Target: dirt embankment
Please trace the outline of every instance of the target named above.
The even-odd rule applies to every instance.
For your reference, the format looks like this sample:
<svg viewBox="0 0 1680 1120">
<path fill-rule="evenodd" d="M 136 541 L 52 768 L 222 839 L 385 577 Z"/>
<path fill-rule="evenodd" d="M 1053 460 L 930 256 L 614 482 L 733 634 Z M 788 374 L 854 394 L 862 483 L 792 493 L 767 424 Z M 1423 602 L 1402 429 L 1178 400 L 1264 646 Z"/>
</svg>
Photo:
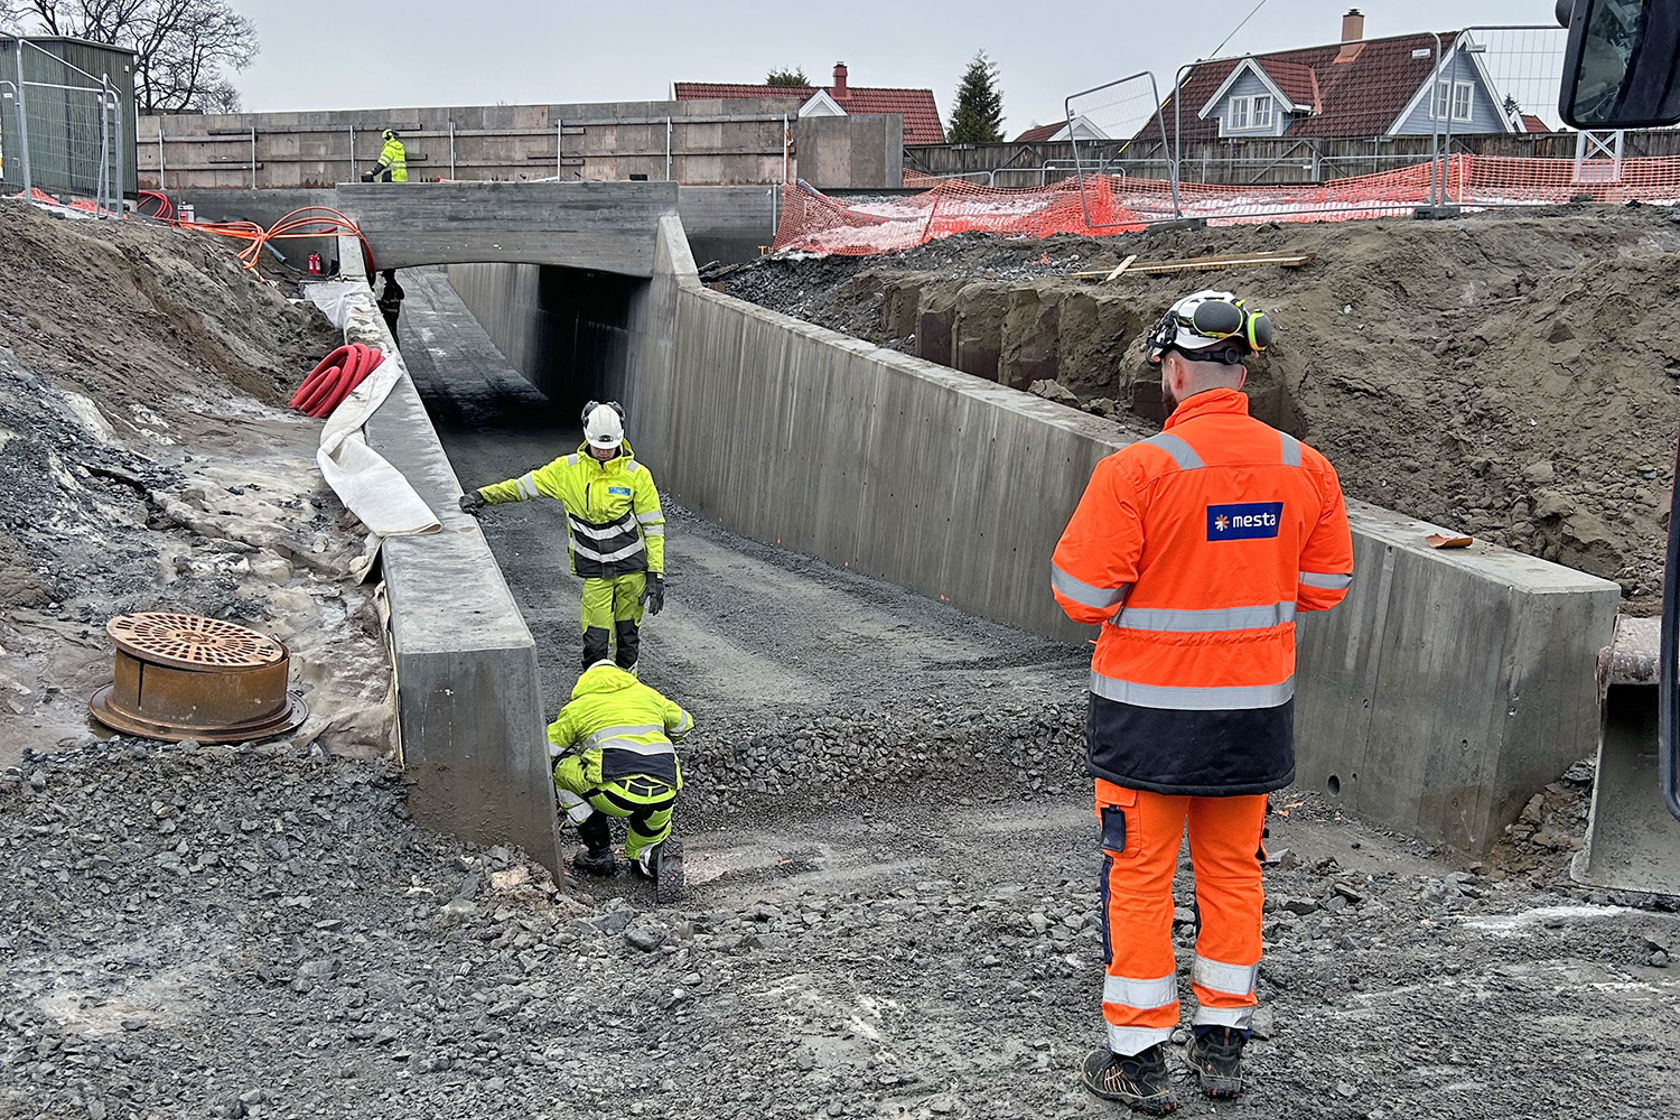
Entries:
<svg viewBox="0 0 1680 1120">
<path fill-rule="evenodd" d="M 363 535 L 322 482 L 313 462 L 318 425 L 283 411 L 284 395 L 339 336 L 316 310 L 301 307 L 244 273 L 227 244 L 203 235 L 143 224 L 56 219 L 31 207 L 0 203 L 0 709 L 0 761 L 89 736 L 85 698 L 110 675 L 111 656 L 103 625 L 114 613 L 175 608 L 252 625 L 292 645 L 295 686 L 304 689 L 315 717 L 302 730 L 336 748 L 386 749 L 388 677 L 372 603 L 344 572 Z"/>
<path fill-rule="evenodd" d="M 1484 215 L 1451 222 L 1381 221 L 1249 226 L 1099 239 L 1006 240 L 963 236 L 884 258 L 764 261 L 727 279 L 732 294 L 1022 389 L 1039 380 L 1056 380 L 1092 412 L 1159 417 L 1158 375 L 1143 363 L 1143 334 L 1172 299 L 1202 287 L 1233 289 L 1274 315 L 1279 331 L 1277 345 L 1250 369 L 1255 413 L 1309 441 L 1332 457 L 1351 495 L 1618 581 L 1633 611 L 1653 610 L 1658 598 L 1675 435 L 1680 423 L 1680 335 L 1667 320 L 1676 297 L 1680 223 L 1668 210 L 1644 207 L 1627 210 Z M 1067 274 L 1112 267 L 1134 252 L 1143 262 L 1270 250 L 1303 250 L 1317 254 L 1307 267 L 1233 269 L 1094 282 Z"/>
</svg>

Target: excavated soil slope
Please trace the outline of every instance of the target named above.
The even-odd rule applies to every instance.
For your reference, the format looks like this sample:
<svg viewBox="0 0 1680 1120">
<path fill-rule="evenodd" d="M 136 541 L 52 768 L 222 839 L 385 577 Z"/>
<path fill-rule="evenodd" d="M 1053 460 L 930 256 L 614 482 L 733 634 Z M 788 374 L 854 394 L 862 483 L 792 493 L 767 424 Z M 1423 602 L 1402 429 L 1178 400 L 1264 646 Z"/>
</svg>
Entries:
<svg viewBox="0 0 1680 1120">
<path fill-rule="evenodd" d="M 346 571 L 363 534 L 321 480 L 313 462 L 319 424 L 283 411 L 284 395 L 339 337 L 326 319 L 243 272 L 228 242 L 140 222 L 114 223 L 61 219 L 22 204 L 0 203 L 0 714 L 0 765 L 23 751 L 83 741 L 96 732 L 83 707 L 90 692 L 111 677 L 111 652 L 103 627 L 111 615 L 139 610 L 180 609 L 251 625 L 291 644 L 295 679 L 315 714 L 302 741 L 321 733 L 333 748 L 359 747 L 373 754 L 388 747 L 387 677 L 376 612 Z"/>
<path fill-rule="evenodd" d="M 1680 223 L 1669 210 L 1642 208 L 1479 216 L 1448 222 L 1390 221 L 1262 225 L 1098 239 L 1009 240 L 972 236 L 937 242 L 908 253 L 861 259 L 766 259 L 726 279 L 734 295 L 1023 389 L 1053 379 L 1093 412 L 1159 415 L 1158 377 L 1143 362 L 1144 331 L 1173 299 L 1201 287 L 1232 288 L 1272 313 L 1278 325 L 1278 344 L 1250 369 L 1255 412 L 1327 452 L 1354 496 L 1616 580 L 1635 611 L 1654 609 L 1659 593 L 1668 493 L 1680 407 L 1680 333 L 1667 321 L 1676 297 Z M 1307 267 L 1230 269 L 1095 282 L 1069 273 L 1113 267 L 1131 253 L 1146 262 L 1270 250 L 1304 250 L 1318 255 Z"/>
</svg>

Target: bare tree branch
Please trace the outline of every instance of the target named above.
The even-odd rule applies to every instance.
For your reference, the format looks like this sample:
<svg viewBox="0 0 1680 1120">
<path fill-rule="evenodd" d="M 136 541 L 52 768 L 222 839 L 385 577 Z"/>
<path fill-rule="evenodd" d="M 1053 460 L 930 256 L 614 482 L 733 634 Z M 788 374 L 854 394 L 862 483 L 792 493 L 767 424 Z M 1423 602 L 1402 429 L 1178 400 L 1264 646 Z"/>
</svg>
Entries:
<svg viewBox="0 0 1680 1120">
<path fill-rule="evenodd" d="M 255 25 L 223 0 L 0 0 L 0 27 L 10 23 L 26 34 L 64 35 L 126 47 L 136 51 L 136 95 L 141 111 L 233 111 L 240 98 L 227 73 L 246 69 L 259 52 Z"/>
</svg>

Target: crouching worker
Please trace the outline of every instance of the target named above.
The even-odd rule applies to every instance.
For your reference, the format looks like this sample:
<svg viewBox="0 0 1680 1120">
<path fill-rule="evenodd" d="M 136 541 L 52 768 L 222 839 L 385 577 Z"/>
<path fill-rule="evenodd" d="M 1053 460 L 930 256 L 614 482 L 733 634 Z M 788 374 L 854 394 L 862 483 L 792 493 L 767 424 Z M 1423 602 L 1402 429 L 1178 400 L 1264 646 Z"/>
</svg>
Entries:
<svg viewBox="0 0 1680 1120">
<path fill-rule="evenodd" d="M 591 665 L 579 678 L 568 702 L 547 729 L 559 807 L 576 826 L 585 848 L 572 861 L 576 871 L 607 877 L 617 871 L 607 817 L 628 818 L 626 854 L 635 872 L 654 881 L 658 902 L 680 900 L 683 885 L 680 841 L 672 838 L 672 811 L 683 780 L 673 743 L 693 728 L 693 719 L 683 708 L 608 659 Z"/>
</svg>

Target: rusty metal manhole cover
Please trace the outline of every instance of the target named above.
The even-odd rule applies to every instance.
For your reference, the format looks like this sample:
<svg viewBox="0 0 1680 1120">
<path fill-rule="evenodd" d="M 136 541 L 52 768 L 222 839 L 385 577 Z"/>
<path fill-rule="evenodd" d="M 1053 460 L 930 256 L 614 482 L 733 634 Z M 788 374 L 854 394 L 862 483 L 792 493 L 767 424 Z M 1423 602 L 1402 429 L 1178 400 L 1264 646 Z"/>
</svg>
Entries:
<svg viewBox="0 0 1680 1120">
<path fill-rule="evenodd" d="M 257 631 L 212 618 L 173 612 L 151 612 L 114 617 L 106 628 L 116 648 L 114 682 L 91 697 L 88 708 L 97 720 L 119 731 L 156 739 L 194 738 L 202 742 L 238 742 L 265 738 L 296 728 L 308 714 L 302 699 L 287 691 L 290 657 L 286 645 Z"/>
<path fill-rule="evenodd" d="M 237 670 L 262 668 L 286 659 L 287 651 L 282 644 L 263 634 L 228 622 L 200 616 L 165 612 L 148 612 L 115 617 L 108 623 L 107 631 L 119 649 L 136 657 L 159 664 L 194 670 L 215 669 Z"/>
</svg>

